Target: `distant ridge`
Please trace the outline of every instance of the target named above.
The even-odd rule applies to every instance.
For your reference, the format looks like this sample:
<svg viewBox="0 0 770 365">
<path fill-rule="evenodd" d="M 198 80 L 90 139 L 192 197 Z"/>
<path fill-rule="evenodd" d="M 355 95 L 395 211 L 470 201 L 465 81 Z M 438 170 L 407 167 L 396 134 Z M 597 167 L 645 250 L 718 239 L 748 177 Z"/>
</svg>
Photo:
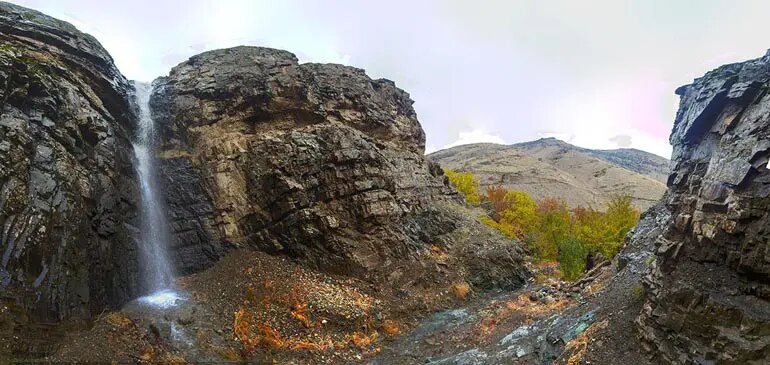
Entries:
<svg viewBox="0 0 770 365">
<path fill-rule="evenodd" d="M 554 138 L 544 138 L 538 140 L 510 145 L 483 143 L 458 146 L 432 153 L 427 156 L 446 168 L 472 172 L 479 176 L 481 186 L 502 185 L 511 190 L 527 191 L 538 199 L 550 196 L 564 199 L 571 206 L 590 206 L 602 210 L 612 196 L 624 193 L 631 194 L 638 209 L 646 209 L 659 199 L 666 189 L 665 182 L 668 175 L 669 160 L 650 153 L 634 149 L 595 150 L 578 147 Z"/>
</svg>

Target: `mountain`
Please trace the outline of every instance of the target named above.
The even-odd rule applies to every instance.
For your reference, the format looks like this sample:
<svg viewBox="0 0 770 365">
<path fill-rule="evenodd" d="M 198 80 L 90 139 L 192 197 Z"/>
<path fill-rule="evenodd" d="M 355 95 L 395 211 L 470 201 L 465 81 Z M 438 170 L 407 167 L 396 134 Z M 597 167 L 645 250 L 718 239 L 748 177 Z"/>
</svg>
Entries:
<svg viewBox="0 0 770 365">
<path fill-rule="evenodd" d="M 668 160 L 646 152 L 632 149 L 608 150 L 591 150 L 575 146 L 554 138 L 545 138 L 534 141 L 510 145 L 504 145 L 483 143 L 458 146 L 432 153 L 427 157 L 445 168 L 471 172 L 479 176 L 481 188 L 500 184 L 508 189 L 530 192 L 536 199 L 547 197 L 563 198 L 570 206 L 590 206 L 601 210 L 612 196 L 627 192 L 633 197 L 634 203 L 639 209 L 646 209 L 659 200 L 666 188 L 665 181 L 668 172 Z"/>
</svg>

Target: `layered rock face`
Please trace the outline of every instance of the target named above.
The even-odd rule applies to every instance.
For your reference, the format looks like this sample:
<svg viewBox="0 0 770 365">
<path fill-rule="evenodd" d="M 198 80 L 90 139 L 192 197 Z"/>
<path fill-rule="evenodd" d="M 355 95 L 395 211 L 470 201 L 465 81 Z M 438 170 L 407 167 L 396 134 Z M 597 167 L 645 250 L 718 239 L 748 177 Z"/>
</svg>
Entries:
<svg viewBox="0 0 770 365">
<path fill-rule="evenodd" d="M 129 136 L 134 112 L 130 100 L 131 86 L 115 67 L 110 57 L 95 39 L 78 31 L 71 25 L 30 10 L 0 2 L 0 98 L 2 110 L 0 117 L 0 342 L 8 346 L 4 336 L 15 335 L 23 344 L 31 346 L 34 334 L 18 329 L 30 320 L 55 321 L 68 318 L 86 318 L 107 306 L 121 304 L 136 292 L 136 263 L 130 221 L 135 215 L 136 189 Z"/>
<path fill-rule="evenodd" d="M 721 67 L 677 90 L 681 100 L 671 138 L 674 147 L 673 168 L 665 201 L 672 214 L 656 243 L 658 257 L 647 280 L 648 298 L 639 320 L 642 339 L 657 363 L 721 363 L 728 364 L 765 363 L 770 357 L 770 171 L 767 166 L 770 155 L 770 54 L 759 59 Z"/>
<path fill-rule="evenodd" d="M 450 244 L 452 234 L 470 220 L 445 207 L 456 205 L 457 195 L 450 189 L 440 168 L 423 157 L 425 136 L 417 120 L 409 95 L 387 80 L 371 80 L 361 69 L 333 64 L 300 64 L 290 52 L 264 48 L 239 47 L 203 53 L 175 67 L 167 78 L 158 79 L 152 101 L 155 118 L 163 133 L 163 174 L 167 185 L 172 224 L 179 250 L 206 242 L 207 250 L 194 249 L 186 269 L 191 270 L 206 259 L 213 260 L 228 246 L 251 246 L 270 252 L 286 253 L 316 267 L 340 273 L 361 275 L 378 274 L 401 277 L 398 266 L 433 244 L 443 247 Z M 457 269 L 477 274 L 478 282 L 489 281 L 481 277 L 500 268 L 495 283 L 520 283 L 522 273 L 516 244 L 501 251 L 497 245 L 479 240 L 473 248 L 481 257 Z M 485 259 L 485 251 L 490 256 L 489 267 L 470 268 Z"/>
</svg>

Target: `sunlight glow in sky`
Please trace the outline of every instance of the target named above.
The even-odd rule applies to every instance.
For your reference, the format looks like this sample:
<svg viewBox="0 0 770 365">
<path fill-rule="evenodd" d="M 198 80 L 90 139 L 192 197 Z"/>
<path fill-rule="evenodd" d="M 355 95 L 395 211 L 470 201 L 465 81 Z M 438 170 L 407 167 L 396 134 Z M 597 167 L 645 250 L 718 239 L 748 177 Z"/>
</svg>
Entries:
<svg viewBox="0 0 770 365">
<path fill-rule="evenodd" d="M 719 1 L 621 0 L 485 1 L 435 0 L 343 1 L 284 0 L 266 1 L 232 0 L 212 1 L 194 0 L 111 2 L 88 0 L 20 0 L 15 2 L 70 22 L 101 40 L 127 78 L 147 81 L 168 73 L 171 67 L 202 51 L 239 45 L 255 45 L 286 49 L 296 54 L 302 62 L 333 62 L 364 68 L 372 78 L 389 78 L 412 95 L 421 124 L 426 131 L 428 151 L 471 142 L 517 143 L 551 135 L 586 148 L 634 147 L 668 157 L 671 150 L 667 142 L 678 101 L 673 90 L 719 65 L 761 56 L 770 44 L 761 28 L 770 9 L 770 1 Z"/>
</svg>

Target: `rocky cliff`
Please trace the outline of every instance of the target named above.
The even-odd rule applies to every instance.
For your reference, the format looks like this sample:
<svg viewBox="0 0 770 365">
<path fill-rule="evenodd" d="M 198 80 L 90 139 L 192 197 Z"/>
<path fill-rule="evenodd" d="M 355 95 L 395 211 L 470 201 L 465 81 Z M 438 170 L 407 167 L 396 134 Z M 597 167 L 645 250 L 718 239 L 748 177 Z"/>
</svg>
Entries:
<svg viewBox="0 0 770 365">
<path fill-rule="evenodd" d="M 638 321 L 643 342 L 655 362 L 664 363 L 738 364 L 765 363 L 770 356 L 770 210 L 770 171 L 767 166 L 770 155 L 770 83 L 770 54 L 756 60 L 723 66 L 676 90 L 681 99 L 671 139 L 674 149 L 671 175 L 664 201 L 672 217 L 662 223 L 664 231 L 656 238 L 657 258 L 647 279 L 647 301 Z"/>
<path fill-rule="evenodd" d="M 0 353 L 14 343 L 6 340 L 12 336 L 29 350 L 43 337 L 22 329 L 28 322 L 55 321 L 72 318 L 86 318 L 108 306 L 117 306 L 137 293 L 135 251 L 131 222 L 136 212 L 136 191 L 130 140 L 134 110 L 130 102 L 131 86 L 115 67 L 111 58 L 95 39 L 78 31 L 71 25 L 36 12 L 6 3 L 0 4 L 0 196 Z"/>
<path fill-rule="evenodd" d="M 295 55 L 285 51 L 253 47 L 239 47 L 200 54 L 173 68 L 168 77 L 158 79 L 152 101 L 155 119 L 162 130 L 161 156 L 176 244 L 186 270 L 214 259 L 228 248 L 245 246 L 276 253 L 285 253 L 315 267 L 338 273 L 380 277 L 406 282 L 413 278 L 404 271 L 404 263 L 420 261 L 420 253 L 433 244 L 445 249 L 458 228 L 473 220 L 443 206 L 457 206 L 457 199 L 438 166 L 423 158 L 425 137 L 408 94 L 388 80 L 371 80 L 361 69 L 333 64 L 299 64 Z M 520 254 L 516 245 L 480 241 L 466 248 L 478 254 L 464 257 L 471 261 L 458 263 L 457 272 L 467 272 L 472 282 L 489 284 L 490 271 L 496 284 L 513 284 L 521 281 Z M 491 271 L 471 269 L 489 259 Z"/>
<path fill-rule="evenodd" d="M 265 320 L 288 336 L 305 335 L 314 340 L 334 335 L 346 350 L 344 360 L 360 359 L 363 351 L 376 350 L 378 334 L 391 319 L 406 328 L 436 309 L 452 306 L 487 288 L 516 288 L 529 277 L 520 243 L 505 239 L 475 219 L 479 212 L 464 206 L 438 166 L 423 157 L 425 137 L 407 93 L 388 80 L 372 80 L 361 69 L 333 64 L 301 64 L 290 52 L 246 46 L 208 52 L 191 58 L 155 82 L 151 105 L 161 144 L 156 153 L 173 238 L 169 256 L 179 274 L 198 273 L 177 280 L 178 288 L 191 294 L 182 310 L 198 311 L 198 318 L 178 318 L 127 311 L 115 311 L 89 323 L 96 313 L 117 308 L 144 292 L 138 280 L 137 233 L 138 188 L 132 145 L 138 111 L 132 88 L 97 41 L 68 24 L 28 9 L 0 2 L 0 331 L 0 360 L 49 357 L 47 361 L 134 361 L 149 348 L 167 354 L 181 353 L 193 360 L 230 360 L 242 338 L 234 339 L 233 314 L 239 309 L 257 310 L 256 304 L 267 303 Z M 196 338 L 183 344 L 171 342 L 172 323 Z M 304 347 L 292 347 L 283 355 L 287 360 L 298 353 L 328 360 L 323 352 L 307 355 Z M 257 294 L 271 299 L 274 291 L 286 294 L 277 304 L 255 300 Z M 364 329 L 372 339 L 369 345 L 354 344 Z M 258 360 L 250 350 L 234 357 Z M 265 329 L 252 322 L 252 332 Z M 269 347 L 262 355 L 272 357 Z"/>
</svg>

